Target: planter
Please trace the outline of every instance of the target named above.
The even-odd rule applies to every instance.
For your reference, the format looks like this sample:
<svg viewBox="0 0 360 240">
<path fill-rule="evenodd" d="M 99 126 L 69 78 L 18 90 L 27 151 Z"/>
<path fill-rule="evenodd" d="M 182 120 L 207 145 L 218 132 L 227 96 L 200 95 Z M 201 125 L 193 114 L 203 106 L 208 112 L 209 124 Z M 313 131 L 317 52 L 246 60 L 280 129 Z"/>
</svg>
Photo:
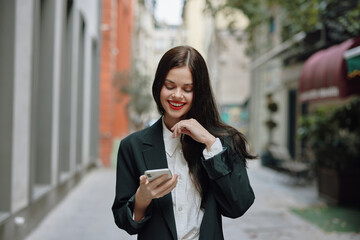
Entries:
<svg viewBox="0 0 360 240">
<path fill-rule="evenodd" d="M 357 168 L 353 169 L 347 169 L 341 170 L 319 167 L 317 170 L 317 177 L 318 189 L 319 197 L 325 200 L 330 204 L 339 205 L 360 206 L 360 192 L 358 188 L 360 184 L 360 169 Z"/>
<path fill-rule="evenodd" d="M 265 150 L 265 151 L 261 153 L 261 164 L 266 167 L 273 168 L 277 167 L 278 163 L 277 161 L 271 154 L 268 150 Z"/>
</svg>

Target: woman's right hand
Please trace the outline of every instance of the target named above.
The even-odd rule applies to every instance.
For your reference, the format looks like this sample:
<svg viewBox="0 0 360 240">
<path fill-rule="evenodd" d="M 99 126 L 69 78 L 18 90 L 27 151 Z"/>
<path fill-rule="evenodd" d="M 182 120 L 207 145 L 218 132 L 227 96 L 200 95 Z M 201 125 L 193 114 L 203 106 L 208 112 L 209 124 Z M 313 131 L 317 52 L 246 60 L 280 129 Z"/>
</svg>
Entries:
<svg viewBox="0 0 360 240">
<path fill-rule="evenodd" d="M 174 174 L 171 179 L 167 180 L 167 174 L 166 174 L 150 182 L 147 179 L 145 175 L 140 175 L 140 185 L 137 190 L 135 197 L 134 216 L 135 221 L 137 222 L 142 219 L 145 215 L 146 210 L 149 205 L 153 199 L 160 198 L 171 192 L 175 187 L 177 183 L 177 179 L 178 175 Z"/>
</svg>

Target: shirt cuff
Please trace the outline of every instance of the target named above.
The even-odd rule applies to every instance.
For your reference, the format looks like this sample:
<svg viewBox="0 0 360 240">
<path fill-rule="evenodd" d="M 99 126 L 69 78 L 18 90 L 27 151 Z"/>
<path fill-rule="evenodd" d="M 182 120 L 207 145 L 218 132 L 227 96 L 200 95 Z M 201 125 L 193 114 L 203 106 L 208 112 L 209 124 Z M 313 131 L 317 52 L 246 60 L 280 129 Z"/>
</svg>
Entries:
<svg viewBox="0 0 360 240">
<path fill-rule="evenodd" d="M 220 153 L 223 149 L 222 144 L 219 138 L 216 138 L 216 140 L 210 148 L 210 151 L 209 151 L 205 148 L 203 151 L 203 155 L 205 159 L 209 159 Z"/>
</svg>

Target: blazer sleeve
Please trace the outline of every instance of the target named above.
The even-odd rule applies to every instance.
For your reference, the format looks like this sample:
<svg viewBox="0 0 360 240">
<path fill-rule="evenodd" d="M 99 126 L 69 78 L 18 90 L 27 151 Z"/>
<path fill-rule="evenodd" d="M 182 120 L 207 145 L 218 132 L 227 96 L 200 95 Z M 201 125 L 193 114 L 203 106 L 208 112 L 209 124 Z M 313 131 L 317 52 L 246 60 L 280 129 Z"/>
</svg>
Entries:
<svg viewBox="0 0 360 240">
<path fill-rule="evenodd" d="M 222 215 L 231 218 L 236 218 L 241 216 L 248 210 L 255 200 L 255 196 L 252 188 L 250 184 L 246 169 L 246 165 L 241 157 L 236 153 L 231 151 L 230 146 L 224 145 L 223 151 L 209 159 L 202 158 L 202 163 L 210 179 L 209 192 L 214 195 L 220 209 Z"/>
<path fill-rule="evenodd" d="M 116 184 L 115 199 L 112 208 L 112 210 L 115 222 L 118 227 L 125 230 L 130 234 L 138 234 L 141 230 L 145 223 L 151 218 L 152 208 L 152 202 L 148 208 L 146 214 L 144 218 L 138 222 L 133 220 L 133 214 L 135 198 L 135 194 L 139 185 L 139 175 L 137 172 L 136 163 L 134 154 L 134 150 L 128 139 L 124 139 L 121 143 L 118 152 L 117 164 L 116 177 Z"/>
</svg>

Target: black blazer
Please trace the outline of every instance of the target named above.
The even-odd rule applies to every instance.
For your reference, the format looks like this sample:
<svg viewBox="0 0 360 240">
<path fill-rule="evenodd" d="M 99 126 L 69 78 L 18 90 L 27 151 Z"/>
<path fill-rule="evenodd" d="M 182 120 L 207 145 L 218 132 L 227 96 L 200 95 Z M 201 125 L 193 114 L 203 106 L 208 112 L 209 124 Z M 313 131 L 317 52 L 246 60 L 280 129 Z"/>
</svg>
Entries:
<svg viewBox="0 0 360 240">
<path fill-rule="evenodd" d="M 138 234 L 138 240 L 148 240 L 159 239 L 164 240 L 177 239 L 177 235 L 173 209 L 171 193 L 162 198 L 153 200 L 147 210 L 146 215 L 141 221 L 135 222 L 132 216 L 134 205 L 134 199 L 136 191 L 139 185 L 139 178 L 147 169 L 168 168 L 163 138 L 162 125 L 161 119 L 150 127 L 134 133 L 130 135 L 121 141 L 118 153 L 116 181 L 116 194 L 112 209 L 115 222 L 119 228 L 126 230 L 130 234 Z M 254 194 L 249 182 L 245 165 L 237 154 L 232 154 L 226 142 L 221 140 L 224 147 L 222 152 L 210 159 L 199 159 L 203 164 L 204 168 L 208 175 L 210 180 L 208 193 L 206 197 L 206 205 L 204 214 L 200 229 L 200 240 L 219 240 L 224 239 L 223 235 L 221 215 L 232 218 L 236 218 L 242 216 L 252 204 L 255 198 Z"/>
</svg>

